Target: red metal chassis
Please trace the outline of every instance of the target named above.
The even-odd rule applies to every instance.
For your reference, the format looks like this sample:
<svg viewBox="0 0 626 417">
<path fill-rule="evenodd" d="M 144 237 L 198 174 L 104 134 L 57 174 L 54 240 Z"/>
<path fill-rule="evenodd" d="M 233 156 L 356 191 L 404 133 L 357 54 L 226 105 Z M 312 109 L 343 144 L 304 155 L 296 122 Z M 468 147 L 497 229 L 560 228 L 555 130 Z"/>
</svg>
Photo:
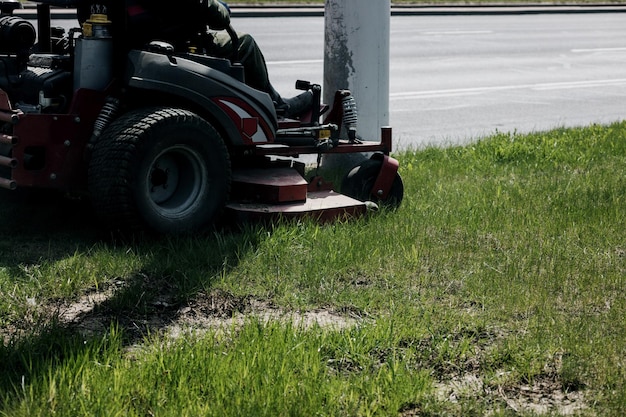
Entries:
<svg viewBox="0 0 626 417">
<path fill-rule="evenodd" d="M 0 91 L 0 120 L 14 124 L 12 134 L 0 135 L 0 143 L 10 144 L 13 150 L 11 158 L 0 157 L 0 165 L 11 167 L 12 179 L 0 178 L 0 187 L 14 189 L 18 187 L 55 189 L 75 193 L 85 193 L 87 188 L 87 167 L 85 154 L 94 123 L 105 101 L 106 93 L 84 89 L 76 92 L 68 114 L 26 114 L 12 109 L 7 95 Z M 265 144 L 245 148 L 245 155 L 281 157 L 293 157 L 310 154 L 376 153 L 374 157 L 382 159 L 382 167 L 372 191 L 373 197 L 384 199 L 391 188 L 398 169 L 398 161 L 388 156 L 392 149 L 392 128 L 383 127 L 379 142 L 352 142 L 342 139 L 329 149 L 311 145 L 300 146 Z M 26 156 L 34 151 L 43 153 L 42 166 L 29 167 L 25 164 Z M 293 121 L 279 122 L 279 129 L 283 126 L 293 126 Z"/>
</svg>

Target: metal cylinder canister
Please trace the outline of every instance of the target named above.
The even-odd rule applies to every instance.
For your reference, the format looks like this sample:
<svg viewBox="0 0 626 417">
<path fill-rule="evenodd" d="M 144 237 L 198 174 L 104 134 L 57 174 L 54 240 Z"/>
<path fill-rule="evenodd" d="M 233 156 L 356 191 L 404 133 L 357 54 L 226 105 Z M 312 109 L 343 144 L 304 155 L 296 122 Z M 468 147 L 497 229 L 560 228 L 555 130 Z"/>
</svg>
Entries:
<svg viewBox="0 0 626 417">
<path fill-rule="evenodd" d="M 108 19 L 107 15 L 99 14 L 92 14 L 90 18 L 83 25 L 83 36 L 76 40 L 74 68 L 74 89 L 84 88 L 97 90 L 101 90 L 105 89 L 112 79 L 113 67 L 113 42 L 110 32 L 110 27 L 111 23 Z"/>
</svg>

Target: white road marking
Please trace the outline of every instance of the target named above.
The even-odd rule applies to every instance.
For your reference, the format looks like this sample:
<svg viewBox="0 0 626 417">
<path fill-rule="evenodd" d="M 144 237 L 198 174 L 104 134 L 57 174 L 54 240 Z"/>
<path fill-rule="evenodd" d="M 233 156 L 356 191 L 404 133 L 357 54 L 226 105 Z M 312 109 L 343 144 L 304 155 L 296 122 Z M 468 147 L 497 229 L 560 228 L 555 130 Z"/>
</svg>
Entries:
<svg viewBox="0 0 626 417">
<path fill-rule="evenodd" d="M 295 60 L 273 61 L 268 61 L 265 63 L 269 66 L 270 65 L 288 65 L 309 64 L 315 64 L 324 63 L 323 59 L 313 59 L 309 60 Z"/>
<path fill-rule="evenodd" d="M 427 31 L 421 32 L 421 34 L 426 35 L 461 35 L 482 34 L 490 34 L 494 32 L 490 30 L 450 30 L 448 31 Z"/>
<path fill-rule="evenodd" d="M 389 99 L 394 100 L 447 97 L 453 96 L 474 95 L 490 92 L 494 92 L 516 90 L 537 90 L 539 91 L 596 87 L 626 85 L 626 78 L 619 79 L 596 80 L 565 82 L 545 83 L 497 86 L 475 87 L 468 88 L 435 90 L 391 93 Z"/>
<path fill-rule="evenodd" d="M 626 51 L 626 47 L 614 47 L 612 48 L 589 48 L 571 49 L 572 54 L 573 53 L 578 53 L 597 52 L 617 52 Z"/>
</svg>

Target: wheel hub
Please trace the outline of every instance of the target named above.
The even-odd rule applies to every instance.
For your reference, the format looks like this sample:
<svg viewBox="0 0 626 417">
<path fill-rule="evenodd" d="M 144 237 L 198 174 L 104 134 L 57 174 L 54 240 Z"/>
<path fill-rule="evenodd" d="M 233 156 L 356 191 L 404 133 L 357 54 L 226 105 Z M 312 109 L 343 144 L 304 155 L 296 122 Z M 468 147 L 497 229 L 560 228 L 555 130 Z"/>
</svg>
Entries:
<svg viewBox="0 0 626 417">
<path fill-rule="evenodd" d="M 174 159 L 172 155 L 167 154 L 159 157 L 153 166 L 150 175 L 150 195 L 152 200 L 157 204 L 161 204 L 170 199 L 177 189 L 179 178 L 179 169 L 175 159 Z"/>
</svg>

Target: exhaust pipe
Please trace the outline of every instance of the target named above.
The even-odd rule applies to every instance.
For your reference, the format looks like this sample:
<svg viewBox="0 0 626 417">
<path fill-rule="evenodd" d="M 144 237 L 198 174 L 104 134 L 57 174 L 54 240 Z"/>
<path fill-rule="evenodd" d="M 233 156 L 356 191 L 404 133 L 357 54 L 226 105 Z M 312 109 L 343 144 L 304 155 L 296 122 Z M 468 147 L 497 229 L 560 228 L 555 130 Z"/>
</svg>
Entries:
<svg viewBox="0 0 626 417">
<path fill-rule="evenodd" d="M 13 145 L 17 144 L 18 141 L 16 136 L 12 136 L 4 134 L 0 134 L 0 144 L 9 145 Z"/>
<path fill-rule="evenodd" d="M 0 166 L 3 167 L 11 168 L 12 169 L 17 167 L 18 163 L 17 159 L 13 158 L 3 157 L 5 156 L 0 156 Z"/>
<path fill-rule="evenodd" d="M 3 188 L 11 190 L 15 190 L 17 187 L 17 183 L 13 180 L 6 179 L 4 178 L 0 178 L 0 188 Z"/>
<path fill-rule="evenodd" d="M 19 113 L 12 113 L 4 111 L 0 111 L 0 121 L 12 124 L 17 124 L 19 121 L 20 117 Z"/>
</svg>

